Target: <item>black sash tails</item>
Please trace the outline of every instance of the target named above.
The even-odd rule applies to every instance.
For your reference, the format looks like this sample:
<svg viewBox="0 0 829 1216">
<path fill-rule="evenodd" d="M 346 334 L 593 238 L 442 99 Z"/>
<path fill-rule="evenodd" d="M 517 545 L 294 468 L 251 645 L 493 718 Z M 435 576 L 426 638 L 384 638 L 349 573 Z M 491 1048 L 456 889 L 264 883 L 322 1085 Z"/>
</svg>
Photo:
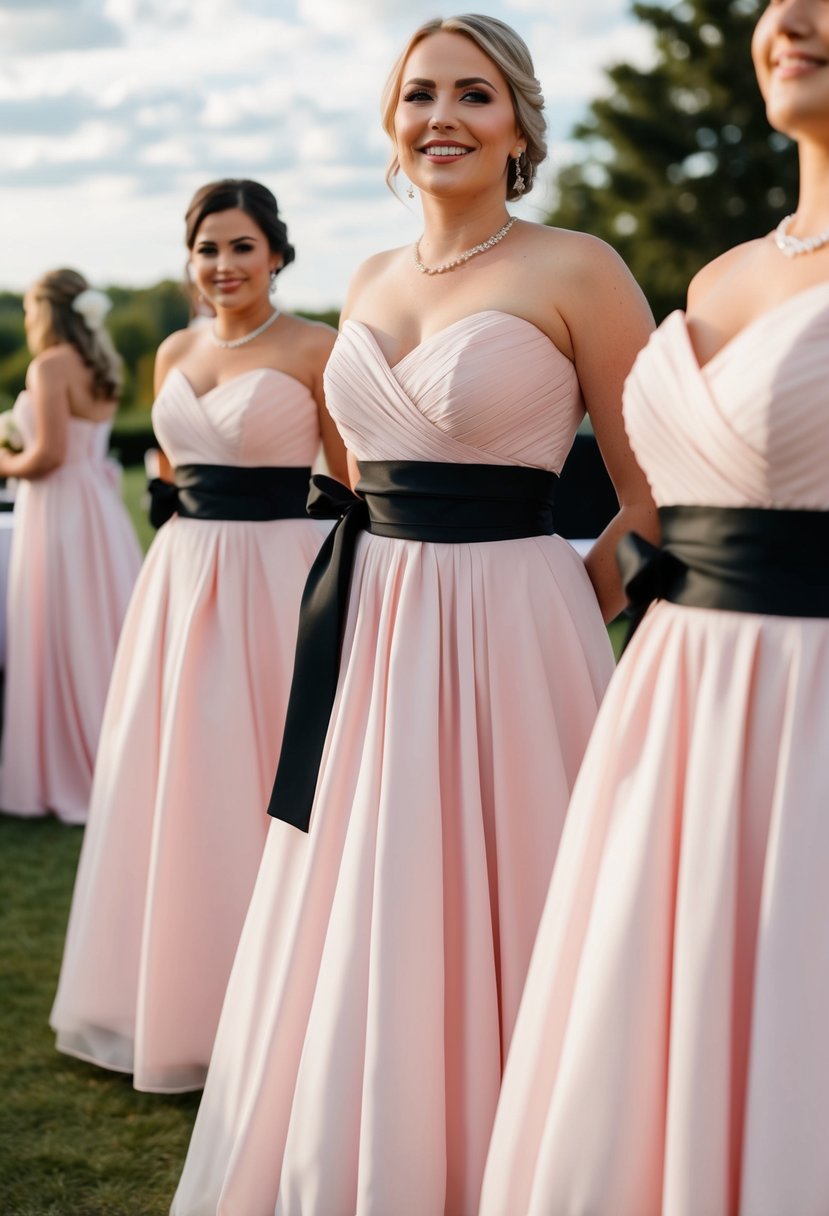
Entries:
<svg viewBox="0 0 829 1216">
<path fill-rule="evenodd" d="M 333 518 L 339 521 L 323 544 L 309 574 L 302 600 L 296 656 L 281 754 L 268 813 L 307 832 L 325 739 L 338 683 L 340 654 L 354 554 L 359 533 L 364 530 L 376 535 L 429 542 L 462 543 L 515 539 L 554 532 L 553 512 L 557 475 L 530 467 L 398 461 L 361 462 L 357 495 L 329 477 L 313 476 L 307 511 L 314 518 Z"/>
</svg>

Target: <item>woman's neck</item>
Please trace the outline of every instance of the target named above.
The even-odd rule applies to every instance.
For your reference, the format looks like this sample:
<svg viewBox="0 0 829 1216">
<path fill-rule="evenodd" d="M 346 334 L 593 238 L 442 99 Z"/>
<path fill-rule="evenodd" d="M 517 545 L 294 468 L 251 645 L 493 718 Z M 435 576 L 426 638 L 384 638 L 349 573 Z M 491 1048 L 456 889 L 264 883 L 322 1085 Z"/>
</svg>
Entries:
<svg viewBox="0 0 829 1216">
<path fill-rule="evenodd" d="M 276 307 L 269 297 L 263 301 L 257 301 L 243 309 L 226 309 L 220 306 L 216 307 L 216 316 L 212 323 L 214 330 L 218 336 L 225 340 L 235 340 L 246 335 L 263 323 L 272 315 Z"/>
<path fill-rule="evenodd" d="M 484 199 L 472 204 L 468 199 L 459 204 L 452 201 L 424 198 L 423 203 L 423 233 L 419 242 L 421 255 L 427 254 L 431 260 L 442 261 L 462 253 L 473 246 L 490 238 L 508 221 L 509 217 L 504 198 Z"/>
<path fill-rule="evenodd" d="M 804 237 L 829 228 L 829 148 L 822 144 L 804 141 L 799 147 L 800 186 L 796 212 L 797 218 L 796 235 Z"/>
</svg>

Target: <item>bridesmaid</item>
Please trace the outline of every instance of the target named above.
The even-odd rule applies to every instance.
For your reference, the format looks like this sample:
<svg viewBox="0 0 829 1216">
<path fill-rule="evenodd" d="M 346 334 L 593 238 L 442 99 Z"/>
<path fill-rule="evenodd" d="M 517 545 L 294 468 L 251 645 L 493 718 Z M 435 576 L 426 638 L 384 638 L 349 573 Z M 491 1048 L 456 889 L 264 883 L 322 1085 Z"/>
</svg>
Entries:
<svg viewBox="0 0 829 1216">
<path fill-rule="evenodd" d="M 731 250 L 703 270 L 690 286 L 687 314 L 670 315 L 638 360 L 627 386 L 624 411 L 629 432 L 660 507 L 666 548 L 639 571 L 649 547 L 632 539 L 626 552 L 633 598 L 661 597 L 646 615 L 611 684 L 575 791 L 509 1059 L 487 1169 L 482 1212 L 487 1216 L 607 1213 L 622 1216 L 818 1216 L 829 1211 L 828 1103 L 829 945 L 825 875 L 829 866 L 829 410 L 829 7 L 824 0 L 779 0 L 766 8 L 756 28 L 752 53 L 769 120 L 799 144 L 802 189 L 796 212 L 772 234 Z"/>
<path fill-rule="evenodd" d="M 428 22 L 412 38 L 389 79 L 384 117 L 398 166 L 422 194 L 425 233 L 416 245 L 377 255 L 357 272 L 326 378 L 330 407 L 359 467 L 361 499 L 339 498 L 345 517 L 309 581 L 292 704 L 272 810 L 304 829 L 313 801 L 305 869 L 284 880 L 284 849 L 303 834 L 279 819 L 273 822 L 228 992 L 207 1085 L 174 1210 L 177 1216 L 212 1213 L 393 1216 L 475 1213 L 501 1073 L 569 794 L 613 662 L 604 624 L 623 604 L 612 552 L 619 529 L 648 526 L 653 513 L 646 485 L 628 451 L 620 416 L 621 383 L 652 325 L 644 300 L 615 253 L 593 238 L 512 219 L 505 204 L 529 188 L 545 152 L 542 100 L 526 46 L 511 29 L 490 16 Z M 553 530 L 554 484 L 586 405 L 624 506 L 585 564 Z M 348 586 L 347 549 L 356 543 L 342 638 L 325 598 L 330 581 Z"/>
<path fill-rule="evenodd" d="M 330 469 L 346 478 L 344 449 L 324 406 L 322 372 L 335 336 L 329 327 L 284 314 L 271 303 L 272 282 L 295 255 L 272 193 L 254 181 L 213 182 L 196 192 L 186 215 L 186 238 L 194 284 L 216 312 L 214 323 L 170 335 L 158 352 L 153 426 L 175 474 L 173 517 L 161 527 L 148 555 L 125 622 L 103 726 L 89 822 L 76 883 L 58 992 L 51 1018 L 59 1049 L 105 1067 L 132 1073 L 136 1089 L 170 1092 L 198 1088 L 203 1083 L 225 985 L 265 839 L 267 798 L 278 753 L 292 667 L 300 597 L 307 573 L 328 526 L 305 518 L 309 474 L 322 440 Z M 292 836 L 285 844 L 285 859 L 303 843 Z"/>
<path fill-rule="evenodd" d="M 25 818 L 52 813 L 68 824 L 82 824 L 87 818 L 94 761 L 115 650 L 128 600 L 141 563 L 140 548 L 121 499 L 114 463 L 107 459 L 108 442 L 120 390 L 120 362 L 103 324 L 111 303 L 73 269 L 48 271 L 24 295 L 26 337 L 33 356 L 13 417 L 24 444 L 20 452 L 0 450 L 0 477 L 18 479 L 7 601 L 7 651 L 4 708 L 3 764 L 0 773 L 0 808 Z"/>
</svg>

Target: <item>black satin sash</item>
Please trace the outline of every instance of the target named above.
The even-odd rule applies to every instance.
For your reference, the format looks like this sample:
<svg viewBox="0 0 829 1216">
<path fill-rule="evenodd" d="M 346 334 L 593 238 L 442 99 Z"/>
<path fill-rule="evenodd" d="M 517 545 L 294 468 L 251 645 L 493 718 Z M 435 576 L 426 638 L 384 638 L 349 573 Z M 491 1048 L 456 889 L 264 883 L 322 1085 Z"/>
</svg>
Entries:
<svg viewBox="0 0 829 1216">
<path fill-rule="evenodd" d="M 676 505 L 659 509 L 662 531 L 661 547 L 654 546 L 635 533 L 626 534 L 617 547 L 617 557 L 628 599 L 631 622 L 625 646 L 653 600 L 664 599 L 680 605 L 768 615 L 829 618 L 829 512 L 791 509 L 727 508 Z"/>
<path fill-rule="evenodd" d="M 553 533 L 553 512 L 557 475 L 543 470 L 513 466 L 394 461 L 361 462 L 357 495 L 329 477 L 313 476 L 307 511 L 313 517 L 340 520 L 324 542 L 309 574 L 302 600 L 295 664 L 279 763 L 268 813 L 307 832 L 320 764 L 337 687 L 341 646 L 356 542 L 362 529 L 381 536 L 434 542 L 463 543 L 505 540 Z"/>
<path fill-rule="evenodd" d="M 310 467 L 246 467 L 202 464 L 183 464 L 175 468 L 175 484 L 156 478 L 148 483 L 150 498 L 149 518 L 154 527 L 160 527 L 175 514 L 196 519 L 258 521 L 306 517 L 306 502 L 311 471 Z"/>
</svg>

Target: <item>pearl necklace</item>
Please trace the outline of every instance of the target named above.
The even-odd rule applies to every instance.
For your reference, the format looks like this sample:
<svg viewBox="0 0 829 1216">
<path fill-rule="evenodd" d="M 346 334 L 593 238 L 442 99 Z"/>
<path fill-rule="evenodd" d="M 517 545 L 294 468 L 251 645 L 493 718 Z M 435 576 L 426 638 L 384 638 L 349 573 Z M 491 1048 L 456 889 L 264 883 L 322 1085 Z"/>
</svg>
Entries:
<svg viewBox="0 0 829 1216">
<path fill-rule="evenodd" d="M 242 346 L 252 341 L 270 327 L 281 314 L 279 309 L 274 309 L 271 315 L 259 326 L 245 335 L 237 339 L 227 340 L 219 338 L 215 331 L 215 324 L 210 326 L 209 336 L 213 344 L 220 349 L 234 349 Z"/>
<path fill-rule="evenodd" d="M 813 252 L 829 244 L 829 228 L 825 229 L 817 235 L 805 238 L 799 238 L 789 235 L 788 230 L 794 218 L 794 213 L 782 218 L 775 231 L 774 240 L 776 245 L 786 257 L 791 258 L 801 254 Z"/>
<path fill-rule="evenodd" d="M 513 215 L 493 236 L 469 249 L 451 261 L 435 267 L 428 267 L 420 260 L 419 239 L 414 245 L 414 263 L 417 270 L 425 275 L 432 275 L 445 273 L 465 263 L 473 257 L 488 250 L 501 241 L 508 233 L 517 220 Z"/>
</svg>

